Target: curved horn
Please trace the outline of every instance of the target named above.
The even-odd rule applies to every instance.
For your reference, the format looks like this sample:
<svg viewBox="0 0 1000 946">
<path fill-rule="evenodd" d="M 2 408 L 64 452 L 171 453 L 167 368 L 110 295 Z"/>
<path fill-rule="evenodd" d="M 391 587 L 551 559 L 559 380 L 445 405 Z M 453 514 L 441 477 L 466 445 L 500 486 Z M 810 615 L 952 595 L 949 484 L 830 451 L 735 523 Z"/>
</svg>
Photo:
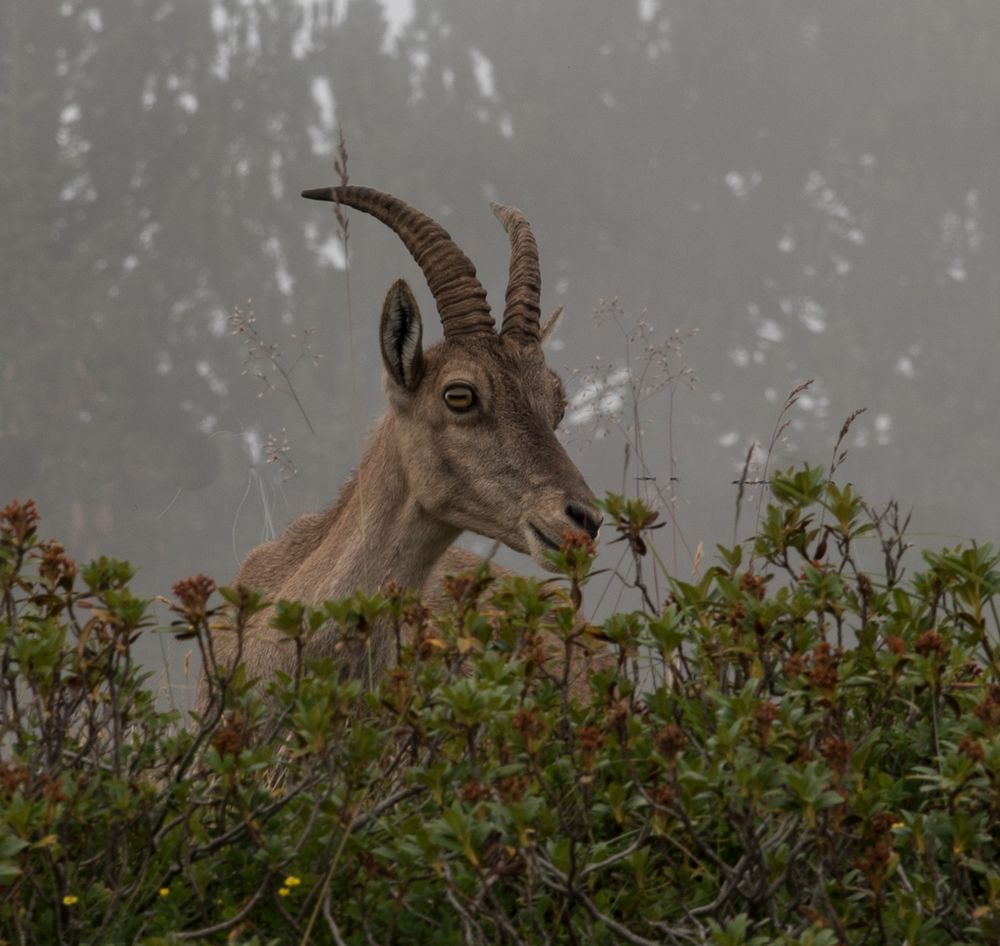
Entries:
<svg viewBox="0 0 1000 946">
<path fill-rule="evenodd" d="M 539 325 L 541 280 L 537 244 L 528 221 L 520 210 L 491 202 L 491 209 L 504 226 L 510 240 L 511 253 L 505 310 L 501 330 L 501 335 L 510 335 L 527 342 L 539 343 L 541 336 Z"/>
<path fill-rule="evenodd" d="M 421 269 L 436 303 L 446 338 L 495 330 L 485 290 L 477 278 L 474 265 L 452 239 L 446 230 L 429 217 L 396 197 L 371 188 L 355 186 L 339 186 L 302 191 L 305 198 L 339 203 L 370 214 L 395 232 Z"/>
</svg>

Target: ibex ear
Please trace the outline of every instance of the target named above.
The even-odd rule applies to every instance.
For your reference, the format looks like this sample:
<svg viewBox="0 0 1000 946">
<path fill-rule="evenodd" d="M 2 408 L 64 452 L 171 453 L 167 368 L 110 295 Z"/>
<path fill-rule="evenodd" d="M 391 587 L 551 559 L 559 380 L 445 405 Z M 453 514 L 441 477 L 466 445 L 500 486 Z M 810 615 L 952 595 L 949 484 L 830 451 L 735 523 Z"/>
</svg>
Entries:
<svg viewBox="0 0 1000 946">
<path fill-rule="evenodd" d="M 380 331 L 381 352 L 385 368 L 396 384 L 407 390 L 416 389 L 422 375 L 423 363 L 421 342 L 422 336 L 422 324 L 418 305 L 408 284 L 402 279 L 398 279 L 388 291 L 381 316 Z"/>
</svg>

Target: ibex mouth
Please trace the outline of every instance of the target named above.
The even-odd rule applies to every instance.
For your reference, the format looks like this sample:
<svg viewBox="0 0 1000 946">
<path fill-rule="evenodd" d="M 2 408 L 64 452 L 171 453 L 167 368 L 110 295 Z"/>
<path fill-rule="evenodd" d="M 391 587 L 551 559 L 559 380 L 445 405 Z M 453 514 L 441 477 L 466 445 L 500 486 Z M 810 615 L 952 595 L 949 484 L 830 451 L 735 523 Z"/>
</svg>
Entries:
<svg viewBox="0 0 1000 946">
<path fill-rule="evenodd" d="M 555 551 L 559 551 L 560 547 L 558 543 L 554 542 L 532 523 L 529 522 L 528 524 L 534 534 L 544 546 Z"/>
</svg>

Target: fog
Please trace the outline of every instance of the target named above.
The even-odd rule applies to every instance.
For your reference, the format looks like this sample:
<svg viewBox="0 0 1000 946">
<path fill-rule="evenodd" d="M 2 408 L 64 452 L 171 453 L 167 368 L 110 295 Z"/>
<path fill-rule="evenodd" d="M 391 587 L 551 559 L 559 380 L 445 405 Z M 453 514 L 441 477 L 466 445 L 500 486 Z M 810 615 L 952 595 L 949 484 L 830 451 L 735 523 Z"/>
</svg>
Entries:
<svg viewBox="0 0 1000 946">
<path fill-rule="evenodd" d="M 246 552 L 302 512 L 327 506 L 358 460 L 365 435 L 384 408 L 376 327 L 386 288 L 401 275 L 417 290 L 430 342 L 441 333 L 424 280 L 396 237 L 370 217 L 352 213 L 346 252 L 329 207 L 300 200 L 299 190 L 335 183 L 335 148 L 343 132 L 351 182 L 390 191 L 441 220 L 476 264 L 496 311 L 502 311 L 508 246 L 487 202 L 516 204 L 530 217 L 542 252 L 543 310 L 566 309 L 548 353 L 572 399 L 561 436 L 595 491 L 637 492 L 660 504 L 666 527 L 655 534 L 666 565 L 682 578 L 713 560 L 715 544 L 749 537 L 761 490 L 751 489 L 735 524 L 737 481 L 749 450 L 755 478 L 779 427 L 767 469 L 828 462 L 843 421 L 857 409 L 838 476 L 878 503 L 893 497 L 914 514 L 910 540 L 928 548 L 997 535 L 998 402 L 1000 9 L 994 0 L 813 0 L 470 3 L 466 0 L 414 0 L 385 9 L 377 2 L 6 0 L 0 18 L 0 500 L 35 498 L 44 535 L 59 538 L 79 560 L 103 553 L 131 559 L 142 595 L 168 594 L 174 581 L 200 571 L 229 582 Z M 588 605 L 599 613 L 630 601 L 607 575 L 594 581 Z M 180 666 L 178 646 L 158 635 L 141 642 L 144 660 Z M 621 553 L 606 529 L 600 565 L 613 570 Z M 532 573 L 529 559 L 504 551 L 503 562 Z M 803 382 L 812 381 L 783 415 L 785 399 Z"/>
</svg>

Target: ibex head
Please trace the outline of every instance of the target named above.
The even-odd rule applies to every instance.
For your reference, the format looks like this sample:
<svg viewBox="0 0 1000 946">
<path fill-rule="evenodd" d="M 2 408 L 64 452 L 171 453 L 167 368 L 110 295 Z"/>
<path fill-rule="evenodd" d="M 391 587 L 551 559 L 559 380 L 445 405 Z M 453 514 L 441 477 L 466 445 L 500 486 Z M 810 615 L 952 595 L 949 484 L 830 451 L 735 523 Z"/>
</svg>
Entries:
<svg viewBox="0 0 1000 946">
<path fill-rule="evenodd" d="M 497 540 L 549 567 L 544 551 L 558 547 L 565 529 L 579 529 L 596 537 L 602 518 L 591 491 L 553 433 L 565 410 L 563 387 L 557 375 L 545 363 L 539 319 L 540 275 L 536 242 L 526 219 L 517 209 L 492 205 L 510 238 L 511 258 L 504 319 L 498 333 L 474 266 L 441 225 L 399 199 L 368 188 L 345 186 L 305 191 L 303 197 L 340 203 L 373 215 L 396 232 L 422 270 L 438 308 L 444 331 L 443 341 L 423 351 L 421 314 L 409 285 L 401 278 L 389 289 L 381 316 L 380 342 L 395 442 L 412 497 L 427 514 L 459 530 L 470 530 Z"/>
</svg>

